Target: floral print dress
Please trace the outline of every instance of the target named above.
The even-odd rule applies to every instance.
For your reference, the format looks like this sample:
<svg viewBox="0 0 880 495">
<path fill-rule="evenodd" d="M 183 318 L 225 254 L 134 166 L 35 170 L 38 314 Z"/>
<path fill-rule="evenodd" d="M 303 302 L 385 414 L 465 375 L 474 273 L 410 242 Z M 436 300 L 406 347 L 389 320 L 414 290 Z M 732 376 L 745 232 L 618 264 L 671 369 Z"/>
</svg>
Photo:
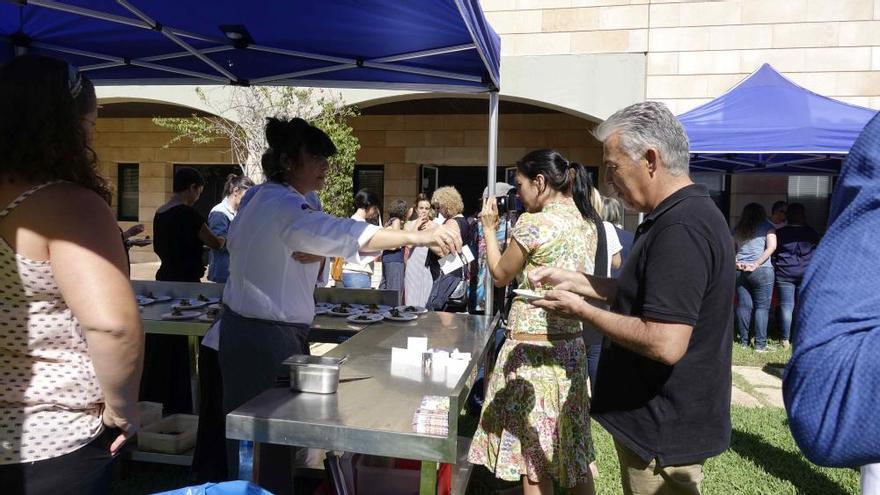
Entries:
<svg viewBox="0 0 880 495">
<path fill-rule="evenodd" d="M 471 463 L 484 465 L 499 478 L 516 482 L 526 475 L 534 483 L 554 478 L 561 486 L 572 487 L 589 477 L 589 464 L 596 458 L 589 427 L 586 350 L 581 338 L 548 342 L 526 342 L 507 339 L 501 349 L 491 377 L 479 425 L 470 448 L 469 459 Z M 594 224 L 584 221 L 572 198 L 567 198 L 546 204 L 541 212 L 522 214 L 512 232 L 512 236 L 526 251 L 526 265 L 520 277 L 520 288 L 529 288 L 528 273 L 538 266 L 550 266 L 592 273 L 594 256 L 597 248 L 597 234 Z M 509 318 L 510 333 L 547 334 L 581 334 L 581 322 L 549 314 L 517 296 L 512 303 Z"/>
</svg>

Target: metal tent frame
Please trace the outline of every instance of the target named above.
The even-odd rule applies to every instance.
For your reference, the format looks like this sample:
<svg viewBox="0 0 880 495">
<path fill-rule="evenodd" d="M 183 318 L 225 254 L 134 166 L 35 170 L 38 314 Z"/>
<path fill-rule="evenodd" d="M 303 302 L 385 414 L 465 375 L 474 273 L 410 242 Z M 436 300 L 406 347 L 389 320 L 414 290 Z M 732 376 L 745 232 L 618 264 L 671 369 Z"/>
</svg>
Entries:
<svg viewBox="0 0 880 495">
<path fill-rule="evenodd" d="M 458 42 L 416 51 L 373 57 L 346 57 L 301 50 L 290 47 L 270 46 L 254 43 L 247 31 L 238 26 L 226 26 L 223 32 L 225 38 L 175 27 L 157 16 L 149 15 L 135 5 L 133 0 L 116 0 L 112 2 L 85 2 L 78 0 L 7 0 L 6 5 L 0 4 L 0 13 L 18 11 L 21 20 L 23 11 L 72 16 L 81 21 L 101 21 L 112 27 L 155 32 L 179 49 L 143 56 L 129 57 L 74 47 L 29 36 L 20 30 L 0 32 L 0 43 L 11 46 L 13 55 L 18 56 L 33 50 L 70 61 L 89 60 L 87 64 L 79 63 L 79 68 L 98 85 L 124 85 L 225 84 L 242 86 L 259 85 L 288 85 L 337 88 L 362 88 L 471 93 L 489 92 L 489 115 L 487 184 L 490 196 L 495 194 L 497 158 L 499 69 L 500 57 L 496 51 L 501 43 L 482 15 L 477 0 L 445 0 L 429 8 L 456 8 L 470 38 L 470 42 Z M 208 55 L 232 51 L 251 54 L 270 54 L 281 59 L 313 61 L 324 65 L 291 72 L 283 71 L 250 79 L 245 78 L 232 67 L 224 67 Z M 482 65 L 481 74 L 467 73 L 406 64 L 413 61 L 428 63 L 448 55 L 475 50 Z M 105 77 L 102 70 L 136 68 L 157 71 L 168 77 Z M 378 71 L 385 79 L 370 78 L 342 77 L 341 73 L 352 70 Z M 183 68 L 169 63 L 193 58 L 201 62 L 194 67 Z M 422 76 L 417 80 L 395 80 L 395 73 Z M 493 291 L 487 291 L 487 307 L 492 307 Z M 110 12 L 110 7 L 121 8 L 126 15 Z M 487 273 L 487 286 L 492 286 L 491 276 Z M 104 5 L 103 11 L 92 7 L 98 4 Z M 344 8 L 345 4 L 337 3 L 332 8 Z M 208 8 L 219 8 L 216 2 Z M 8 27 L 11 16 L 5 20 Z"/>
</svg>

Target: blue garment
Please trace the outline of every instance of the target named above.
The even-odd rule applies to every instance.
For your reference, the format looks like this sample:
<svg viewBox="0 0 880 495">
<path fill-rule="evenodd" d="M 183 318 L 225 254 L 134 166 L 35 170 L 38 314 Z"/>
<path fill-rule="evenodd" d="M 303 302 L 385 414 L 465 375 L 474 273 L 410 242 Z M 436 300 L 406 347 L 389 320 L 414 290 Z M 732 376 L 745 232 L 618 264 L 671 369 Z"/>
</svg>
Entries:
<svg viewBox="0 0 880 495">
<path fill-rule="evenodd" d="M 757 261 L 765 250 L 767 246 L 766 238 L 768 231 L 774 228 L 768 220 L 758 225 L 751 239 L 743 240 L 739 239 L 735 232 L 732 232 L 736 241 L 737 246 L 736 261 L 738 262 L 753 263 Z M 770 256 L 761 264 L 761 267 L 772 267 Z"/>
<path fill-rule="evenodd" d="M 781 280 L 777 276 L 776 284 L 779 297 L 779 302 L 780 324 L 782 331 L 782 336 L 783 340 L 790 340 L 791 334 L 794 306 L 799 290 L 799 282 L 793 282 Z"/>
<path fill-rule="evenodd" d="M 765 349 L 767 342 L 767 330 L 769 311 L 774 282 L 774 273 L 772 267 L 767 267 L 762 265 L 752 272 L 737 271 L 736 292 L 738 299 L 736 309 L 736 325 L 741 344 L 747 346 L 749 342 L 749 330 L 753 312 L 754 313 L 755 349 Z"/>
<path fill-rule="evenodd" d="M 880 409 L 880 360 L 877 355 L 880 344 L 880 247 L 876 236 L 880 229 L 880 118 L 874 117 L 858 138 L 846 160 L 832 199 L 829 227 L 823 240 L 815 252 L 802 282 L 802 293 L 796 315 L 796 328 L 793 355 L 784 374 L 783 394 L 793 436 L 808 459 L 817 464 L 829 466 L 856 466 L 880 462 L 880 427 L 877 422 Z"/>
<path fill-rule="evenodd" d="M 781 280 L 789 282 L 800 283 L 820 238 L 819 234 L 811 227 L 800 225 L 788 225 L 776 230 L 777 238 L 777 247 L 772 256 L 772 263 L 776 271 L 777 280 Z"/>
<path fill-rule="evenodd" d="M 615 230 L 618 236 L 622 249 L 620 253 L 621 255 L 621 264 L 619 268 L 611 268 L 611 278 L 617 278 L 623 266 L 623 264 L 628 257 L 634 241 L 634 234 L 631 232 L 615 226 Z"/>
<path fill-rule="evenodd" d="M 359 272 L 344 272 L 342 278 L 342 286 L 346 288 L 371 288 L 371 278 L 370 274 Z"/>
<path fill-rule="evenodd" d="M 227 199 L 224 199 L 211 210 L 208 217 L 208 227 L 215 235 L 226 239 L 229 227 L 235 214 L 229 206 Z M 229 275 L 229 251 L 224 247 L 220 249 L 211 249 L 210 253 L 208 275 L 208 280 L 218 283 L 225 283 Z"/>
</svg>

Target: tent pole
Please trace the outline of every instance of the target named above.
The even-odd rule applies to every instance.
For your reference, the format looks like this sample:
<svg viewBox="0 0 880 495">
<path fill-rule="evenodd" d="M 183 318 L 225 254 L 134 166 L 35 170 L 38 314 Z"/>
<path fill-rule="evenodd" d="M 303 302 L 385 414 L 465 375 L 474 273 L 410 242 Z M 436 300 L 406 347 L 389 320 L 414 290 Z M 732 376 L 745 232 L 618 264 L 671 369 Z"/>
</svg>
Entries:
<svg viewBox="0 0 880 495">
<path fill-rule="evenodd" d="M 498 126 L 498 118 L 499 120 L 498 108 L 499 96 L 497 91 L 493 91 L 489 93 L 489 119 L 488 142 L 487 183 L 487 197 L 494 197 L 496 190 L 496 186 Z M 485 291 L 485 314 L 493 317 L 494 299 L 494 284 L 490 270 L 486 270 L 484 283 Z"/>
</svg>

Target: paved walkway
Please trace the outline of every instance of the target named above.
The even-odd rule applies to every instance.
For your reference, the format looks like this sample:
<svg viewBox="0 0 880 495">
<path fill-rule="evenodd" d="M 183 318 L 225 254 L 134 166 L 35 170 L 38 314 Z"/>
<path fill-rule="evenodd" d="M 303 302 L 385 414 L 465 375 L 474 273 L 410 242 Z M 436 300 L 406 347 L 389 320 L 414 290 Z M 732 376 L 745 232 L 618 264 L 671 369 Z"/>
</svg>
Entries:
<svg viewBox="0 0 880 495">
<path fill-rule="evenodd" d="M 733 366 L 733 377 L 732 404 L 740 405 L 748 407 L 784 407 L 782 395 L 782 368 L 770 367 Z"/>
</svg>

